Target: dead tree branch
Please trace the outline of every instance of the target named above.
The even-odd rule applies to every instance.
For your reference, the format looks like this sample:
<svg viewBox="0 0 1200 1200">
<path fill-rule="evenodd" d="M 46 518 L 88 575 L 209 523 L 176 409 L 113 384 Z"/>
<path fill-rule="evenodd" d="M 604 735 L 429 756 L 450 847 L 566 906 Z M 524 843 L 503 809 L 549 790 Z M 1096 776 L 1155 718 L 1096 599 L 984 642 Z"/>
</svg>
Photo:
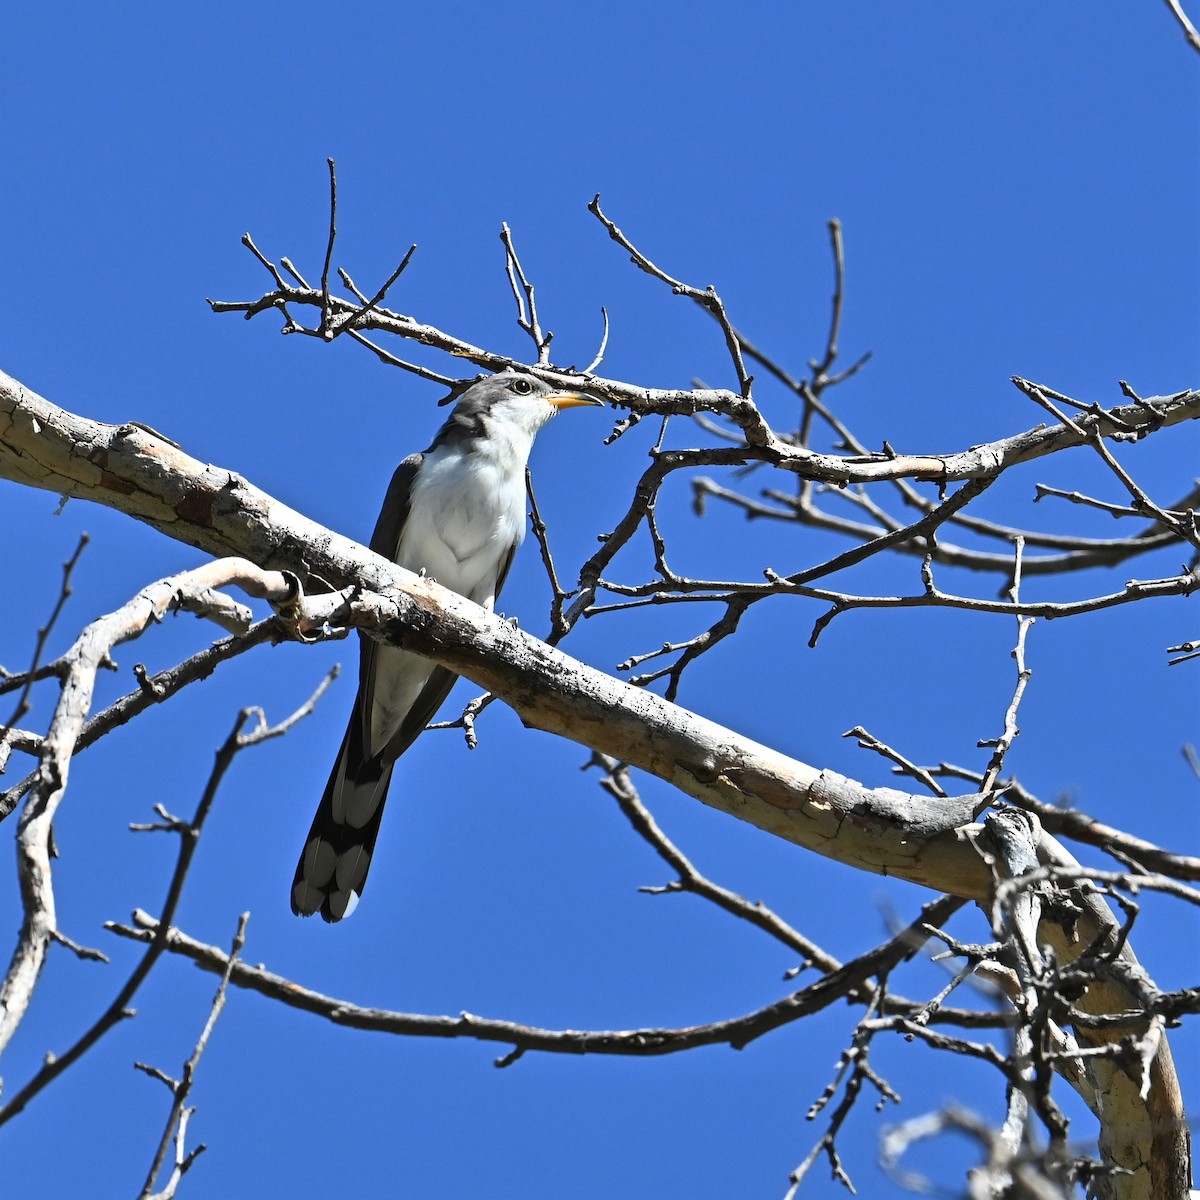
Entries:
<svg viewBox="0 0 1200 1200">
<path fill-rule="evenodd" d="M 188 1124 L 196 1110 L 186 1106 L 194 1081 L 198 1065 L 225 1004 L 230 972 L 244 945 L 248 913 L 242 913 L 229 955 L 229 966 L 222 974 L 207 1020 L 179 1079 L 174 1079 L 157 1069 L 141 1063 L 134 1064 L 140 1070 L 164 1083 L 172 1094 L 172 1102 L 165 1127 L 138 1200 L 173 1200 L 183 1177 L 206 1148 L 202 1142 L 189 1152 L 186 1143 Z M 154 1192 L 154 1185 L 162 1169 L 168 1151 L 173 1145 L 174 1153 L 171 1171 L 162 1189 Z"/>
</svg>

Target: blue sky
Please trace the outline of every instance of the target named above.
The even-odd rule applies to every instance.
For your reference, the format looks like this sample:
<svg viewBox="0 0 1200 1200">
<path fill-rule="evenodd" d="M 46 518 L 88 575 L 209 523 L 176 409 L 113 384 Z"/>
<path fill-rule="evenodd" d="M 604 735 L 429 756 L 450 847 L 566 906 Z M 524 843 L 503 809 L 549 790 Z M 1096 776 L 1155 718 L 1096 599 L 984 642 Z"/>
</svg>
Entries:
<svg viewBox="0 0 1200 1200">
<path fill-rule="evenodd" d="M 1161 3 L 973 6 L 755 3 L 570 6 L 519 2 L 337 12 L 303 1 L 280 13 L 231 5 L 22 8 L 6 17 L 1 367 L 58 404 L 101 420 L 144 422 L 339 531 L 365 538 L 396 460 L 430 441 L 439 390 L 382 367 L 355 346 L 278 337 L 276 321 L 212 316 L 204 298 L 249 299 L 267 286 L 240 235 L 318 275 L 326 226 L 326 156 L 337 159 L 342 198 L 339 261 L 369 291 L 415 240 L 421 247 L 390 303 L 477 344 L 521 356 L 497 232 L 511 224 L 563 364 L 592 358 L 604 304 L 613 323 L 605 373 L 655 387 L 732 381 L 719 336 L 695 308 L 635 271 L 585 209 L 593 194 L 651 257 L 682 280 L 718 286 L 739 326 L 797 372 L 823 348 L 831 280 L 825 221 L 840 218 L 848 249 L 844 355 L 873 351 L 872 364 L 832 399 L 863 439 L 925 453 L 959 449 L 1037 424 L 1042 417 L 1007 381 L 1016 373 L 1086 400 L 1116 401 L 1118 378 L 1149 395 L 1196 385 L 1198 63 Z M 251 910 L 247 956 L 312 987 L 380 1008 L 496 1016 L 556 1027 L 616 1028 L 721 1019 L 784 995 L 791 955 L 694 899 L 637 894 L 669 877 L 581 766 L 587 755 L 489 709 L 473 755 L 454 734 L 428 734 L 401 764 L 370 888 L 354 920 L 330 929 L 287 912 L 290 873 L 352 700 L 350 670 L 296 734 L 242 756 L 226 782 L 196 864 L 179 923 L 200 939 L 228 943 L 240 911 Z M 649 1197 L 775 1196 L 825 1126 L 804 1121 L 854 1023 L 843 1008 L 749 1046 L 640 1062 L 531 1055 L 497 1072 L 494 1048 L 349 1033 L 235 992 L 200 1070 L 193 1135 L 209 1145 L 180 1194 Z M 979 764 L 1012 692 L 1011 621 L 948 613 L 842 616 L 813 652 L 803 646 L 818 609 L 779 601 L 686 676 L 680 702 L 815 765 L 886 784 L 886 766 L 839 736 L 860 723 L 918 761 Z M 78 759 L 58 827 L 57 886 L 65 931 L 114 955 L 112 968 L 53 957 L 35 1008 L 2 1069 L 7 1090 L 91 1021 L 134 959 L 100 924 L 159 904 L 174 847 L 125 829 L 159 802 L 187 814 L 239 707 L 262 703 L 276 720 L 300 704 L 332 661 L 354 662 L 348 644 L 260 651 Z M 1195 734 L 1196 666 L 1167 669 L 1164 647 L 1197 635 L 1194 605 L 1168 601 L 1032 630 L 1032 681 L 1010 767 L 1045 800 L 1066 794 L 1096 816 L 1178 849 L 1195 848 L 1197 785 L 1179 751 Z M 136 1059 L 177 1071 L 204 1019 L 214 980 L 169 960 L 138 996 L 138 1013 L 0 1134 L 10 1196 L 127 1195 L 140 1184 L 168 1098 L 130 1065 Z M 149 581 L 201 561 L 196 553 L 111 513 L 0 484 L 0 556 L 9 579 L 0 663 L 21 667 L 81 529 L 93 534 L 52 649 Z M 883 940 L 887 905 L 909 920 L 926 894 L 820 860 L 640 779 L 657 818 L 710 877 L 768 903 L 844 958 Z M 542 434 L 533 463 L 560 564 L 579 564 L 623 509 L 657 431 L 647 424 L 607 449 L 608 417 L 584 409 Z M 662 501 L 678 568 L 706 574 L 800 569 L 845 546 L 830 534 L 744 522 L 716 505 L 698 522 L 682 481 Z M 881 1124 L 957 1099 L 994 1107 L 997 1082 L 908 1046 L 875 1051 L 905 1104 L 878 1117 L 863 1103 L 843 1134 L 843 1152 L 863 1195 L 894 1193 L 872 1165 Z M 1039 480 L 1120 498 L 1112 478 L 1081 452 L 994 489 L 987 516 L 1101 536 L 1117 527 L 1029 500 Z M 600 668 L 704 628 L 704 615 L 679 609 L 589 622 L 566 647 Z M 1197 463 L 1195 433 L 1180 430 L 1123 456 L 1163 503 L 1186 491 Z M 103 697 L 129 690 L 133 662 L 163 668 L 203 645 L 210 631 L 181 618 L 123 651 Z M 1176 953 L 1197 922 L 1149 901 L 1137 948 L 1164 986 L 1187 983 Z M 535 551 L 525 547 L 500 606 L 535 634 L 546 630 L 547 589 Z M 1050 599 L 1177 571 L 1177 561 L 1146 559 L 1121 572 L 1041 585 Z M 911 995 L 937 991 L 939 972 L 918 963 L 896 980 Z M 758 402 L 785 429 L 796 406 L 765 383 Z M 955 1183 L 959 1147 L 916 1158 Z M 1195 1035 L 1181 1032 L 1175 1053 L 1195 1094 Z M 899 563 L 874 586 L 917 587 L 912 563 Z M 15 883 L 4 873 L 0 910 L 17 922 Z M 644 578 L 645 548 L 619 577 Z M 806 1195 L 832 1194 L 822 1171 Z"/>
</svg>

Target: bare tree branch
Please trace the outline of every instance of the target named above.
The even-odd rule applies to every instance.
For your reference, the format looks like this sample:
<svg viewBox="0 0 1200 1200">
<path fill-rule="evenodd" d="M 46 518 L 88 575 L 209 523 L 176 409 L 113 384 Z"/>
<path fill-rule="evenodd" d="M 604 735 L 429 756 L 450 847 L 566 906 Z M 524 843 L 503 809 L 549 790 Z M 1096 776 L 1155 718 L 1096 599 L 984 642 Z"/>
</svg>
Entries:
<svg viewBox="0 0 1200 1200">
<path fill-rule="evenodd" d="M 779 1028 L 861 992 L 862 985 L 911 957 L 928 936 L 928 916 L 948 915 L 956 905 L 944 897 L 924 909 L 919 918 L 886 943 L 827 974 L 809 986 L 745 1015 L 706 1024 L 677 1028 L 654 1027 L 631 1030 L 553 1030 L 464 1013 L 454 1017 L 398 1012 L 365 1007 L 319 993 L 260 967 L 237 961 L 230 967 L 230 956 L 219 948 L 199 942 L 141 912 L 134 913 L 134 926 L 110 922 L 105 927 L 122 938 L 154 944 L 161 940 L 169 952 L 188 958 L 204 969 L 221 975 L 228 970 L 230 982 L 295 1008 L 316 1014 L 338 1025 L 395 1035 L 467 1039 L 508 1044 L 516 1048 L 496 1063 L 506 1067 L 528 1051 L 646 1057 L 683 1052 L 700 1046 L 725 1044 L 737 1050 Z M 957 1013 L 953 1019 L 984 1027 L 996 1024 L 994 1014 Z M 915 1015 L 918 1006 L 909 1004 L 902 1007 Z"/>
<path fill-rule="evenodd" d="M 83 533 L 73 554 L 63 565 L 63 579 L 56 602 L 46 623 L 38 629 L 30 668 L 20 675 L 14 676 L 5 671 L 0 672 L 4 677 L 0 691 L 6 691 L 19 686 L 21 690 L 12 714 L 6 724 L 0 726 L 0 768 L 8 757 L 8 736 L 11 729 L 29 710 L 29 698 L 33 684 L 40 679 L 48 677 L 59 669 L 57 662 L 39 670 L 39 665 L 48 638 L 72 592 L 71 577 L 83 551 L 89 542 L 89 536 Z"/>
<path fill-rule="evenodd" d="M 245 930 L 250 913 L 242 913 L 229 955 L 229 966 L 222 974 L 206 1023 L 178 1080 L 167 1077 L 160 1071 L 140 1063 L 134 1065 L 165 1084 L 172 1093 L 172 1102 L 164 1130 L 138 1200 L 173 1200 L 183 1177 L 206 1147 L 202 1143 L 189 1152 L 186 1148 L 187 1125 L 195 1109 L 186 1107 L 198 1065 L 225 1004 L 230 972 L 245 942 Z M 173 1144 L 175 1151 L 171 1172 L 162 1190 L 154 1192 L 154 1184 L 160 1173 L 168 1150 Z"/>
</svg>

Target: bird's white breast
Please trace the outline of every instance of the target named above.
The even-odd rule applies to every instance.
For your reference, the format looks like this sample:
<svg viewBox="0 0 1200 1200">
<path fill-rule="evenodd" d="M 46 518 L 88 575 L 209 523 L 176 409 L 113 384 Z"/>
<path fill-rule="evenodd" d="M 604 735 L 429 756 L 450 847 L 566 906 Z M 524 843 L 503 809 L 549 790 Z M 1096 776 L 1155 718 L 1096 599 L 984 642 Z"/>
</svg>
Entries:
<svg viewBox="0 0 1200 1200">
<path fill-rule="evenodd" d="M 525 527 L 524 469 L 530 447 L 495 446 L 496 453 L 480 450 L 467 454 L 442 446 L 426 454 L 416 478 L 397 558 L 398 564 L 417 572 L 422 570 L 438 582 L 480 604 L 489 605 L 494 601 L 498 575 L 512 548 L 523 539 Z"/>
</svg>

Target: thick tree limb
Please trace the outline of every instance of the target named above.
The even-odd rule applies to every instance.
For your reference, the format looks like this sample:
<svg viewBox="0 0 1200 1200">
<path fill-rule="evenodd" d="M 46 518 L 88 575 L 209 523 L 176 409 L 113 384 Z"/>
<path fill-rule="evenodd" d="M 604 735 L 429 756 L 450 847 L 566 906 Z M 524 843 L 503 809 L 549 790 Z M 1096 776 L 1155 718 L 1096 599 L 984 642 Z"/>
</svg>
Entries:
<svg viewBox="0 0 1200 1200">
<path fill-rule="evenodd" d="M 1127 1171 L 1098 1183 L 1101 1195 L 1123 1200 L 1165 1200 L 1189 1195 L 1191 1163 L 1191 1138 L 1181 1091 L 1166 1036 L 1159 1038 L 1152 1060 L 1135 1062 L 1104 1054 L 1087 1063 L 1093 1086 L 1101 1100 L 1100 1147 L 1104 1160 Z M 1070 896 L 1079 918 L 1073 925 L 1045 917 L 1037 932 L 1054 950 L 1060 963 L 1073 963 L 1080 955 L 1116 942 L 1117 928 L 1111 911 L 1094 889 L 1074 888 Z M 1088 1014 L 1123 1014 L 1129 1021 L 1123 1026 L 1101 1030 L 1076 1025 L 1076 1038 L 1083 1047 L 1110 1049 L 1124 1039 L 1140 1040 L 1147 1032 L 1147 1021 L 1137 989 L 1110 977 L 1091 981 L 1075 1006 Z M 1040 862 L 1084 874 L 1075 859 L 1056 840 L 1043 832 L 1037 848 Z M 1142 972 L 1127 944 L 1120 947 L 1119 960 Z"/>
</svg>

